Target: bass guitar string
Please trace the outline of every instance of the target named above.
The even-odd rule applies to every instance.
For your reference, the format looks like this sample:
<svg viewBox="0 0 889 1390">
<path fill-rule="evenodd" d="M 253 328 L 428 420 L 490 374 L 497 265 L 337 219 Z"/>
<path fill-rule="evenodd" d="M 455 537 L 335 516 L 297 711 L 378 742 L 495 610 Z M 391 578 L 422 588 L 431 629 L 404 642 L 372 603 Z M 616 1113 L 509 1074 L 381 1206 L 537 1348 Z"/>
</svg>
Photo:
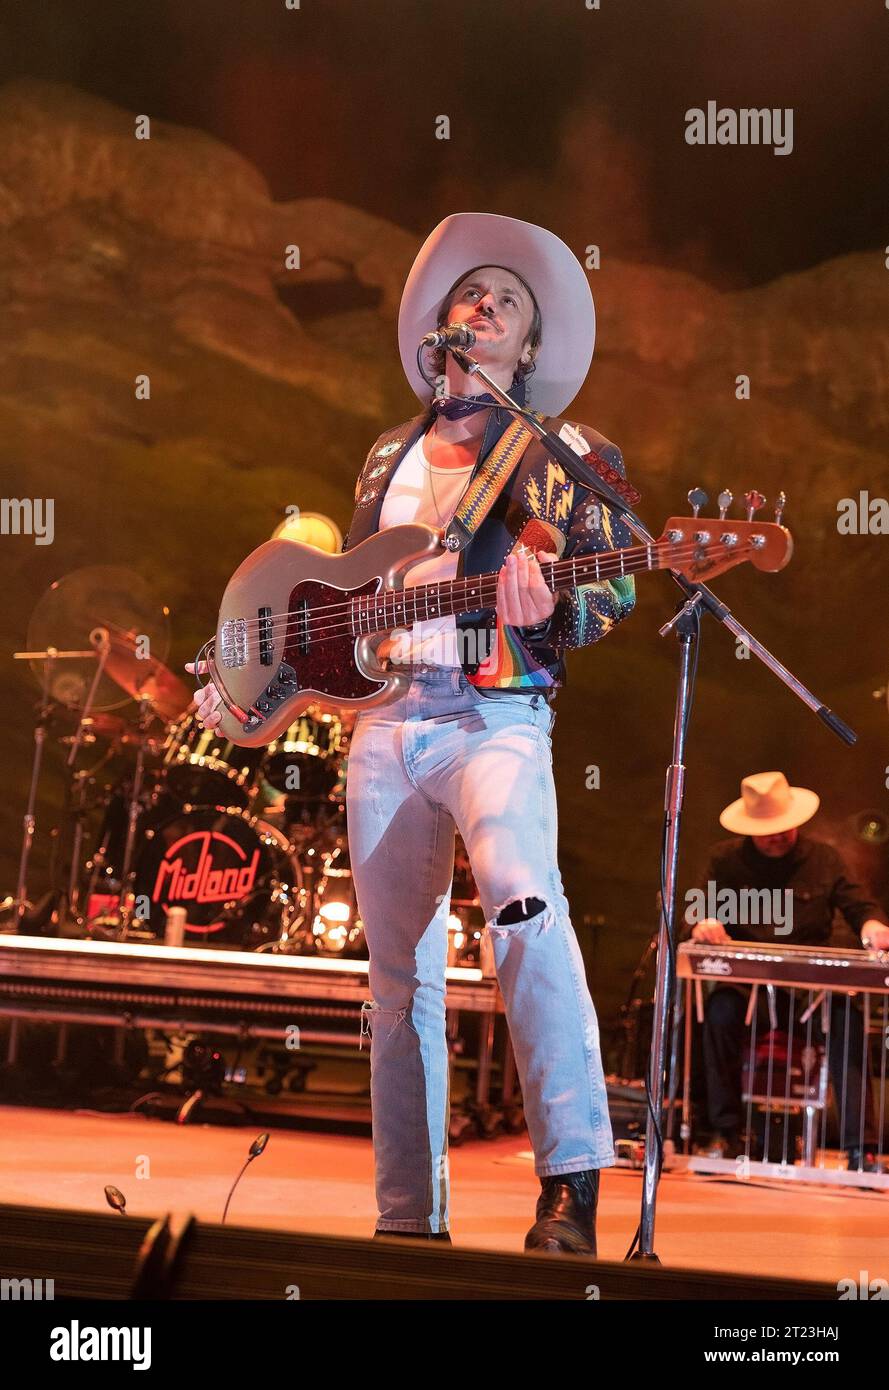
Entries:
<svg viewBox="0 0 889 1390">
<path fill-rule="evenodd" d="M 591 582 L 653 568 L 670 568 L 669 564 L 649 564 L 649 557 L 662 561 L 662 551 L 670 548 L 669 543 L 659 543 L 654 546 L 606 552 L 542 565 L 541 570 L 546 580 L 547 574 L 555 589 L 563 587 L 564 582 Z M 391 596 L 401 597 L 434 589 L 439 593 L 449 589 L 449 598 L 462 591 L 460 597 L 468 597 L 467 589 L 487 589 L 499 580 L 499 571 L 488 574 L 466 576 L 434 585 L 412 586 L 353 596 L 341 602 L 307 608 L 297 619 L 302 624 L 307 617 L 311 623 L 316 613 L 325 621 L 332 615 L 354 611 L 355 604 L 365 598 L 369 604 L 389 603 Z M 242 620 L 246 628 L 257 628 L 295 620 L 294 612 L 288 611 L 259 618 Z M 689 558 L 699 548 L 697 543 L 690 542 L 683 546 L 672 546 L 674 560 Z"/>
<path fill-rule="evenodd" d="M 403 603 L 413 595 L 411 587 L 400 590 L 388 590 L 354 598 L 344 603 L 306 610 L 304 615 L 283 614 L 255 622 L 265 624 L 270 638 L 281 640 L 293 633 L 314 644 L 347 635 L 371 635 L 375 631 L 384 631 L 389 622 L 387 617 L 382 627 L 365 631 L 360 627 L 355 631 L 354 617 L 371 619 L 373 609 L 379 609 L 390 602 L 389 594 Z M 666 569 L 669 565 L 648 565 L 646 556 L 646 564 L 605 566 L 601 562 L 592 582 L 651 569 Z M 497 600 L 497 575 L 472 577 L 483 581 L 476 584 L 478 601 L 464 611 L 494 606 L 490 600 Z M 692 558 L 699 546 L 690 543 L 687 547 L 674 547 L 672 558 L 674 564 Z M 434 614 L 404 616 L 406 621 L 422 621 L 449 615 L 440 611 Z M 251 636 L 247 641 L 248 654 L 257 649 L 260 643 Z M 330 620 L 332 613 L 338 621 L 332 626 Z M 367 606 L 355 608 L 365 598 Z M 320 615 L 307 621 L 308 614 Z M 396 617 L 393 603 L 393 622 Z M 467 585 L 469 580 L 459 581 Z M 465 592 L 460 598 L 467 599 Z"/>
<path fill-rule="evenodd" d="M 279 636 L 290 627 L 298 627 L 304 632 L 310 632 L 313 628 L 328 625 L 331 615 L 347 618 L 350 622 L 355 615 L 369 617 L 373 609 L 379 610 L 394 598 L 393 610 L 399 600 L 406 601 L 412 598 L 415 608 L 424 601 L 422 595 L 428 586 L 416 586 L 403 589 L 392 589 L 354 596 L 344 603 L 307 609 L 301 614 L 290 613 L 258 620 L 273 635 Z M 491 605 L 483 602 L 469 602 L 470 597 L 485 599 L 496 598 L 498 575 L 473 576 L 453 583 L 449 594 L 435 600 L 440 606 L 436 614 L 425 613 L 425 618 L 447 615 L 441 608 L 449 600 L 468 604 L 464 611 Z M 663 565 L 648 565 L 646 556 L 646 564 L 606 566 L 600 562 L 588 581 L 578 571 L 581 567 L 574 568 L 564 577 L 579 582 L 592 582 L 656 568 L 661 569 Z M 463 591 L 457 592 L 462 583 Z M 677 547 L 677 557 L 681 554 Z"/>
</svg>

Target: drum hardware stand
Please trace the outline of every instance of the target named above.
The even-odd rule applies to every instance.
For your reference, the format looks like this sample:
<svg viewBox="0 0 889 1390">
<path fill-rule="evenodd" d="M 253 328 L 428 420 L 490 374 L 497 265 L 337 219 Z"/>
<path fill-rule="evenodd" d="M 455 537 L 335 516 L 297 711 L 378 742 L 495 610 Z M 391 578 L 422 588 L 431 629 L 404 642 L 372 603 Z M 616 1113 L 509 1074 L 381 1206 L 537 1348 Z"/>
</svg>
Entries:
<svg viewBox="0 0 889 1390">
<path fill-rule="evenodd" d="M 72 837 L 71 858 L 67 894 L 67 904 L 69 916 L 79 926 L 83 926 L 83 919 L 80 912 L 78 879 L 78 873 L 83 841 L 86 794 L 86 789 L 92 773 L 85 771 L 74 775 L 74 798 L 76 802 L 72 810 L 74 825 L 74 832 Z"/>
<path fill-rule="evenodd" d="M 82 742 L 87 720 L 90 716 L 96 691 L 104 670 L 110 648 L 108 629 L 97 627 L 90 634 L 90 640 L 95 649 L 91 654 L 96 656 L 97 664 L 89 690 L 81 712 L 76 734 L 69 752 L 67 763 L 68 768 L 73 767 Z"/>
<path fill-rule="evenodd" d="M 91 809 L 87 803 L 87 788 L 94 783 L 96 774 L 112 755 L 108 751 L 93 767 L 75 773 L 72 780 L 74 789 L 68 813 L 74 823 L 68 881 L 66 893 L 69 918 L 77 927 L 84 928 L 86 920 L 81 907 L 80 870 L 84 836 L 85 821 Z M 88 897 L 95 882 L 95 873 L 92 874 L 88 891 Z M 99 861 L 101 850 L 93 856 L 93 864 Z"/>
<path fill-rule="evenodd" d="M 20 932 L 30 905 L 27 894 L 27 882 L 29 861 L 36 830 L 36 800 L 50 715 L 57 704 L 49 699 L 49 693 L 55 664 L 58 660 L 96 658 L 95 648 L 85 651 L 60 651 L 50 647 L 42 651 L 13 653 L 13 660 L 43 661 L 43 679 L 34 736 L 34 750 L 27 806 L 23 820 L 23 836 L 15 898 L 6 900 L 3 906 L 6 911 L 10 911 L 14 932 Z"/>
<path fill-rule="evenodd" d="M 90 871 L 86 886 L 86 912 L 89 913 L 89 904 L 96 890 L 100 877 L 104 877 L 107 865 L 111 831 L 107 829 L 101 842 L 85 866 Z M 89 930 L 89 919 L 81 913 L 76 919 L 78 923 L 84 926 Z"/>
<path fill-rule="evenodd" d="M 77 785 L 78 796 L 76 809 L 73 810 L 74 828 L 68 889 L 67 894 L 69 915 L 78 926 L 84 925 L 79 909 L 78 877 L 83 836 L 87 779 L 107 760 L 102 758 L 93 771 L 72 774 Z M 72 770 L 82 743 L 87 721 L 90 715 L 98 686 L 103 674 L 110 649 L 108 628 L 96 627 L 89 635 L 97 656 L 97 665 L 81 712 L 77 730 L 66 761 L 67 767 Z"/>
<path fill-rule="evenodd" d="M 127 829 L 120 876 L 120 887 L 117 912 L 119 927 L 117 940 L 126 941 L 133 916 L 133 905 L 130 901 L 131 875 L 136 833 L 140 810 L 140 800 L 144 775 L 145 749 L 147 729 L 154 716 L 153 704 L 149 698 L 143 696 L 138 700 L 139 707 L 138 728 L 140 735 L 137 746 L 137 753 L 128 810 Z"/>
<path fill-rule="evenodd" d="M 628 1257 L 658 1262 L 654 1249 L 654 1230 L 657 1187 L 662 1163 L 666 1041 L 670 1024 L 670 1012 L 675 986 L 675 911 L 679 838 L 685 779 L 684 756 L 698 648 L 694 646 L 699 630 L 701 612 L 709 612 L 849 746 L 857 741 L 855 732 L 810 691 L 757 640 L 706 585 L 688 580 L 676 571 L 668 571 L 686 597 L 677 615 L 661 629 L 661 636 L 675 628 L 680 641 L 680 659 L 676 697 L 672 756 L 666 772 L 665 809 L 662 848 L 662 904 L 659 924 L 653 1036 L 648 1082 L 648 1117 L 646 1129 L 645 1164 L 640 1225 Z M 544 426 L 532 412 L 517 404 L 464 349 L 447 348 L 465 374 L 478 378 L 492 395 L 542 441 L 551 457 L 562 465 L 569 476 L 604 500 L 638 539 L 651 546 L 656 539 L 615 488 L 605 481 L 577 452 Z M 699 487 L 688 492 L 695 517 L 708 498 Z M 760 493 L 747 493 L 748 520 L 765 501 Z M 780 493 L 775 518 L 782 516 L 786 498 Z M 720 508 L 727 496 L 726 508 L 732 502 L 731 494 L 721 493 Z"/>
</svg>

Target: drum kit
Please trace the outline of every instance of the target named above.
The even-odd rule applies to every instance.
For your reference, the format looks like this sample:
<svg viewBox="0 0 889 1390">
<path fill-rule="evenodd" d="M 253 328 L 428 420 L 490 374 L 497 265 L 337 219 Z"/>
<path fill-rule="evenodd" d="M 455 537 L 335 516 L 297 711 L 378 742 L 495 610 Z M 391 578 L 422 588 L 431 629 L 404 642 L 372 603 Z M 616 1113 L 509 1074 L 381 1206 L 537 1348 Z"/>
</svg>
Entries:
<svg viewBox="0 0 889 1390">
<path fill-rule="evenodd" d="M 116 567 L 98 566 L 73 572 L 53 585 L 36 608 L 28 632 L 28 649 L 14 655 L 30 664 L 42 687 L 35 725 L 33 765 L 16 894 L 0 904 L 1 930 L 25 932 L 48 928 L 28 896 L 29 861 L 36 832 L 37 790 L 47 743 L 65 750 L 64 811 L 52 838 L 66 850 L 56 857 L 50 916 L 67 936 L 359 958 L 367 956 L 349 859 L 345 791 L 349 743 L 355 717 L 310 708 L 267 747 L 245 749 L 198 725 L 187 685 L 165 664 L 169 645 L 169 609 L 158 604 L 139 575 Z M 465 855 L 458 851 L 449 934 L 449 962 L 471 963 L 478 958 L 482 914 Z"/>
<path fill-rule="evenodd" d="M 2 905 L 6 930 L 33 931 L 36 910 L 28 895 L 28 868 L 36 830 L 37 790 L 47 743 L 65 750 L 64 812 L 53 839 L 65 845 L 66 885 L 54 884 L 52 914 L 68 935 L 148 942 L 171 941 L 169 922 L 184 917 L 183 944 L 245 950 L 305 952 L 344 956 L 366 955 L 351 874 L 346 830 L 345 781 L 351 723 L 312 707 L 266 749 L 242 749 L 197 725 L 188 688 L 165 663 L 169 642 L 169 612 L 157 604 L 138 574 L 99 565 L 74 572 L 53 585 L 36 608 L 28 632 L 28 650 L 14 654 L 31 665 L 40 682 L 30 796 L 26 812 L 17 892 Z"/>
</svg>

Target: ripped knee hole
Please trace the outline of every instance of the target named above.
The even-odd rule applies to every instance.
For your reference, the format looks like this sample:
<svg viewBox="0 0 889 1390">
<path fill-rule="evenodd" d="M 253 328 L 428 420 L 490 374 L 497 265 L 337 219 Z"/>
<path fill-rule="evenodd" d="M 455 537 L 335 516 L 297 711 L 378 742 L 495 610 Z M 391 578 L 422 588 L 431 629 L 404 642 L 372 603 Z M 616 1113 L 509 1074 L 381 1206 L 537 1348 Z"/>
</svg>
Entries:
<svg viewBox="0 0 889 1390">
<path fill-rule="evenodd" d="M 492 925 L 504 926 L 514 924 L 532 918 L 544 910 L 546 903 L 538 897 L 532 896 L 517 898 L 509 902 L 494 916 Z"/>
</svg>

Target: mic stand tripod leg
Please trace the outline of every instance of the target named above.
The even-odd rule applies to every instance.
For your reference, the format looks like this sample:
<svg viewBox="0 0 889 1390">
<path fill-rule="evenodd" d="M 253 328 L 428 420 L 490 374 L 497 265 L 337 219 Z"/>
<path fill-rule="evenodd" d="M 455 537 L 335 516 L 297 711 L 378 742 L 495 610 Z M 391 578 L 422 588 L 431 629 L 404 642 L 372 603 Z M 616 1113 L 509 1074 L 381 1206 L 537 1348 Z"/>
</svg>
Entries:
<svg viewBox="0 0 889 1390">
<path fill-rule="evenodd" d="M 666 1043 L 669 1031 L 670 1012 L 675 989 L 675 904 L 680 824 L 684 792 L 685 770 L 684 760 L 687 725 L 691 705 L 693 670 L 691 658 L 697 638 L 699 617 L 696 604 L 693 598 L 685 604 L 667 628 L 675 626 L 680 644 L 680 663 L 674 723 L 672 757 L 666 773 L 665 812 L 663 843 L 663 888 L 658 937 L 653 1029 L 648 1083 L 649 1109 L 647 1117 L 639 1247 L 632 1258 L 660 1263 L 653 1247 L 657 1187 L 660 1177 L 662 1158 Z"/>
</svg>

